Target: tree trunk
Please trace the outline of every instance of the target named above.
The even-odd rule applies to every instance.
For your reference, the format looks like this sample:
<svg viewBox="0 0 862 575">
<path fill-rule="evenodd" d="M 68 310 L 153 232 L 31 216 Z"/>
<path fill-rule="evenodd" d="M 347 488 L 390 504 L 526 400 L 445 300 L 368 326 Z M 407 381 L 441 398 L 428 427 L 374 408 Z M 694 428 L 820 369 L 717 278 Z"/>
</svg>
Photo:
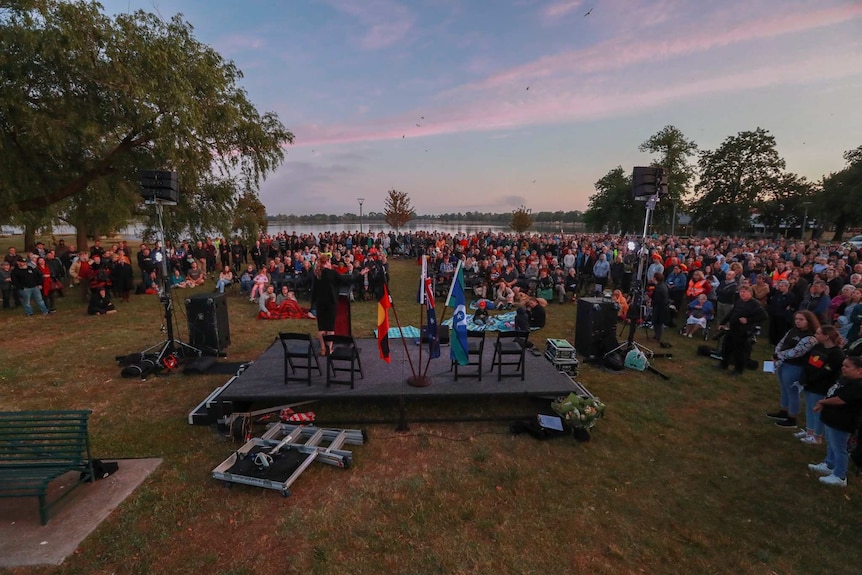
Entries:
<svg viewBox="0 0 862 575">
<path fill-rule="evenodd" d="M 833 237 L 833 241 L 841 241 L 844 232 L 846 227 L 846 219 L 847 221 L 846 214 L 842 213 L 835 219 L 835 231 Z"/>
<path fill-rule="evenodd" d="M 35 227 L 31 224 L 25 224 L 23 237 L 24 241 L 24 251 L 29 252 L 35 249 Z"/>
</svg>

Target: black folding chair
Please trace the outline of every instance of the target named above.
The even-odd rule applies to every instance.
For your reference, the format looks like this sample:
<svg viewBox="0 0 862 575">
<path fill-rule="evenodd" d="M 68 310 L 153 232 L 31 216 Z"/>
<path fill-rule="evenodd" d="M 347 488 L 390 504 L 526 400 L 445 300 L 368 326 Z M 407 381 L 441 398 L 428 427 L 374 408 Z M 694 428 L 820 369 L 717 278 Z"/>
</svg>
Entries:
<svg viewBox="0 0 862 575">
<path fill-rule="evenodd" d="M 475 377 L 480 381 L 482 380 L 482 369 L 485 338 L 485 331 L 468 331 L 467 334 L 468 341 L 467 342 L 468 364 L 461 366 L 455 361 L 451 362 L 454 369 L 454 378 L 457 382 L 459 375 L 459 367 L 476 366 L 476 371 L 471 373 L 461 373 L 460 376 Z"/>
<path fill-rule="evenodd" d="M 306 333 L 280 332 L 277 338 L 281 343 L 284 350 L 284 381 L 286 385 L 291 381 L 305 381 L 311 387 L 311 371 L 316 370 L 320 376 L 322 372 L 318 361 L 319 347 L 318 342 Z M 297 373 L 301 370 L 305 370 L 305 375 L 301 377 Z"/>
<path fill-rule="evenodd" d="M 353 336 L 341 335 L 324 335 L 324 343 L 333 350 L 327 354 L 327 388 L 332 383 L 349 385 L 354 390 L 355 376 L 358 369 L 360 378 L 364 379 L 359 350 Z M 337 372 L 349 372 L 350 380 L 343 380 L 337 379 Z"/>
<path fill-rule="evenodd" d="M 502 376 L 514 376 L 519 375 L 522 382 L 525 378 L 525 357 L 529 335 L 529 331 L 513 331 L 509 332 L 499 332 L 494 348 L 491 371 L 496 367 L 498 372 L 497 380 L 502 381 Z M 503 365 L 516 366 L 516 371 L 511 373 L 503 373 Z"/>
</svg>

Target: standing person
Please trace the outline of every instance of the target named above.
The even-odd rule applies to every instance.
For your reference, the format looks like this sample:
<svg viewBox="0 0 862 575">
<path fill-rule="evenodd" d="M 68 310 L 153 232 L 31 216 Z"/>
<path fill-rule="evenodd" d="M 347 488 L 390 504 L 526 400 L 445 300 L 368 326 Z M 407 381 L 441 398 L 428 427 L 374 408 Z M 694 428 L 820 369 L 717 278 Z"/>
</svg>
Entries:
<svg viewBox="0 0 862 575">
<path fill-rule="evenodd" d="M 795 313 L 793 319 L 794 325 L 784 336 L 775 348 L 773 356 L 780 389 L 779 411 L 767 413 L 767 417 L 777 420 L 776 425 L 789 428 L 796 427 L 798 414 L 800 409 L 800 395 L 801 387 L 799 383 L 810 351 L 818 343 L 813 334 L 821 327 L 818 319 L 812 312 L 802 311 Z"/>
<path fill-rule="evenodd" d="M 819 478 L 820 482 L 829 485 L 845 487 L 848 462 L 848 451 L 847 446 L 851 433 L 856 430 L 858 416 L 862 407 L 862 357 L 850 356 L 843 359 L 841 379 L 827 391 L 826 397 L 818 401 L 813 408 L 814 412 L 819 414 L 824 426 L 827 448 L 825 460 L 818 464 L 809 464 L 809 469 L 823 475 Z"/>
<path fill-rule="evenodd" d="M 776 345 L 792 326 L 792 320 L 794 312 L 798 307 L 798 303 L 795 296 L 790 290 L 790 281 L 782 279 L 777 282 L 770 295 L 767 308 L 769 319 L 769 340 L 772 345 Z"/>
<path fill-rule="evenodd" d="M 610 264 L 605 253 L 601 253 L 593 267 L 593 275 L 595 284 L 594 289 L 596 296 L 601 296 L 609 279 L 610 271 Z"/>
<path fill-rule="evenodd" d="M 795 435 L 804 443 L 816 445 L 822 443 L 824 434 L 824 426 L 820 418 L 820 414 L 814 411 L 814 406 L 825 397 L 830 388 L 834 385 L 840 375 L 843 361 L 845 356 L 841 347 L 844 342 L 835 326 L 822 326 L 814 334 L 817 343 L 809 354 L 803 372 L 801 380 L 804 390 L 804 397 L 806 413 L 806 428 Z"/>
<path fill-rule="evenodd" d="M 739 297 L 727 315 L 720 319 L 719 329 L 726 332 L 722 348 L 722 358 L 718 368 L 725 370 L 729 367 L 730 363 L 734 363 L 734 375 L 741 376 L 750 357 L 751 338 L 758 324 L 767 318 L 766 312 L 753 297 L 752 289 L 748 286 L 742 286 L 739 290 Z"/>
<path fill-rule="evenodd" d="M 658 342 L 661 347 L 670 347 L 670 344 L 662 341 L 663 330 L 665 325 L 669 319 L 669 291 L 663 273 L 657 271 L 651 279 L 655 286 L 653 290 L 651 298 L 652 310 L 652 320 L 654 332 L 654 339 Z"/>
<path fill-rule="evenodd" d="M 2 260 L 0 263 L 0 294 L 2 294 L 3 310 L 16 308 L 16 303 L 13 297 L 14 288 L 12 280 L 12 269 L 9 261 Z"/>
<path fill-rule="evenodd" d="M 314 269 L 314 279 L 311 296 L 311 308 L 315 311 L 318 327 L 318 335 L 321 347 L 320 355 L 326 355 L 333 350 L 327 348 L 324 339 L 324 335 L 334 335 L 335 329 L 338 292 L 339 286 L 351 286 L 356 278 L 352 275 L 341 275 L 332 269 L 331 258 L 328 254 L 321 254 Z M 359 274 L 367 275 L 370 269 L 366 266 Z"/>
<path fill-rule="evenodd" d="M 41 274 L 36 270 L 28 265 L 26 259 L 20 258 L 17 262 L 17 268 L 11 271 L 13 285 L 18 290 L 24 311 L 27 317 L 32 317 L 34 312 L 30 302 L 34 299 L 43 315 L 47 315 L 49 311 L 44 301 L 39 287 L 42 281 Z"/>
<path fill-rule="evenodd" d="M 36 270 L 40 274 L 42 279 L 41 283 L 42 295 L 46 305 L 50 311 L 55 311 L 51 272 L 46 262 L 45 258 L 40 256 L 37 260 Z"/>
</svg>

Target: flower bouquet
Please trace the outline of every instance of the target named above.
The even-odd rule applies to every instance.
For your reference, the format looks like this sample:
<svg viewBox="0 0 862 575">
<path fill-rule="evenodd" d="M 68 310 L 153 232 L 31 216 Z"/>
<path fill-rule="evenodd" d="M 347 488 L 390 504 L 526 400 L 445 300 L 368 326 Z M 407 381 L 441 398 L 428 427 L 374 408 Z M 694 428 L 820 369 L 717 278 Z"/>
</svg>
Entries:
<svg viewBox="0 0 862 575">
<path fill-rule="evenodd" d="M 584 441 L 589 440 L 589 431 L 599 418 L 603 417 L 605 406 L 597 397 L 591 397 L 585 398 L 571 392 L 567 397 L 560 397 L 551 404 L 552 409 L 562 418 L 566 425 L 572 428 L 577 439 Z"/>
</svg>

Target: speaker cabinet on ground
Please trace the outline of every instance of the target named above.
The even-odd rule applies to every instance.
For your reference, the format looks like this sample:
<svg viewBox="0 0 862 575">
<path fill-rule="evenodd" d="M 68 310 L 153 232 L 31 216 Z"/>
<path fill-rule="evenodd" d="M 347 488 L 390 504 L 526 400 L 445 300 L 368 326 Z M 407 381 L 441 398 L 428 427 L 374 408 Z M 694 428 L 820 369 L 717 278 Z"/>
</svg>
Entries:
<svg viewBox="0 0 862 575">
<path fill-rule="evenodd" d="M 227 307 L 227 300 L 225 294 L 214 293 L 191 296 L 185 300 L 189 334 L 189 344 L 201 350 L 207 355 L 223 355 L 230 342 L 229 321 Z"/>
<path fill-rule="evenodd" d="M 601 298 L 580 298 L 578 302 L 576 324 L 574 341 L 577 352 L 589 360 L 598 358 L 615 347 L 617 343 L 615 332 L 617 311 L 616 306 L 613 301 Z"/>
</svg>

